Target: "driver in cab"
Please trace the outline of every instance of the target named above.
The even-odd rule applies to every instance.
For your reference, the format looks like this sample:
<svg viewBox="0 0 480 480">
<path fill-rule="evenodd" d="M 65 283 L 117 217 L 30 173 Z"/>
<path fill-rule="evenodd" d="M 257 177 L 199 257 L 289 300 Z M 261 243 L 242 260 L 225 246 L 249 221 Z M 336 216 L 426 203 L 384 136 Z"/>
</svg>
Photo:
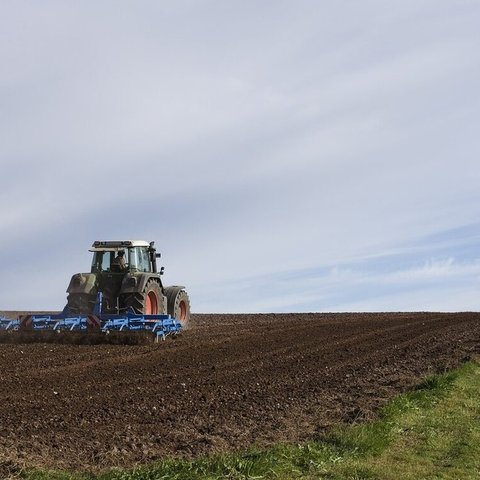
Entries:
<svg viewBox="0 0 480 480">
<path fill-rule="evenodd" d="M 119 252 L 118 250 L 117 256 L 113 259 L 112 264 L 112 269 L 119 271 L 124 271 L 126 268 L 126 264 L 124 256 L 125 254 L 124 250 L 120 250 Z"/>
</svg>

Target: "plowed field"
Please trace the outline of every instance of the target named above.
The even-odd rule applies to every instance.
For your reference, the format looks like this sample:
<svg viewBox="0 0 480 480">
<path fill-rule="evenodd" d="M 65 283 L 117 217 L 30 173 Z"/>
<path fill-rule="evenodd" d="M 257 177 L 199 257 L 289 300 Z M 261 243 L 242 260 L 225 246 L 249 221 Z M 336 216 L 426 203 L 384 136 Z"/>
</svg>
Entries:
<svg viewBox="0 0 480 480">
<path fill-rule="evenodd" d="M 451 368 L 480 351 L 480 314 L 397 313 L 384 314 L 195 315 L 192 328 L 177 338 L 146 346 L 82 346 L 50 344 L 0 345 L 0 466 L 26 465 L 89 470 L 153 461 L 167 455 L 187 456 L 283 441 L 299 441 L 313 437 L 335 423 L 370 418 L 387 399 L 419 383 L 424 376 Z"/>
</svg>

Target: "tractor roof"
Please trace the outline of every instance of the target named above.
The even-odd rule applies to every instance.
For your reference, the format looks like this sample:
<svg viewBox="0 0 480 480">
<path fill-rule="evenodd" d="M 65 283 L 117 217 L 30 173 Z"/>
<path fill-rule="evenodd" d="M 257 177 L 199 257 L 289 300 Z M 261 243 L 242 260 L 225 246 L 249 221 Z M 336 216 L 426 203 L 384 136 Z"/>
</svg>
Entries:
<svg viewBox="0 0 480 480">
<path fill-rule="evenodd" d="M 95 241 L 92 245 L 91 251 L 115 251 L 127 248 L 136 247 L 146 247 L 150 246 L 150 242 L 145 241 L 141 240 L 128 240 L 124 241 Z"/>
</svg>

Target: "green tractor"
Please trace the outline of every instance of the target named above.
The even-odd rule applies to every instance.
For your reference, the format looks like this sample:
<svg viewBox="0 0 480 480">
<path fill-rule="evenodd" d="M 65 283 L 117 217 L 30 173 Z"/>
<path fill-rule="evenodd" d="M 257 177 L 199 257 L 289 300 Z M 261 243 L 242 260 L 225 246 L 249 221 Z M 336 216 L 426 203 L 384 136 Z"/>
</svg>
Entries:
<svg viewBox="0 0 480 480">
<path fill-rule="evenodd" d="M 157 260 L 160 256 L 154 246 L 154 242 L 138 241 L 95 241 L 90 250 L 93 254 L 91 273 L 78 273 L 73 275 L 67 290 L 67 310 L 71 315 L 93 314 L 99 293 L 102 292 L 101 313 L 121 314 L 130 312 L 143 315 L 168 314 L 180 321 L 184 329 L 188 324 L 190 317 L 190 304 L 188 296 L 183 286 L 172 286 L 164 287 L 161 278 L 165 267 L 157 271 Z"/>
</svg>

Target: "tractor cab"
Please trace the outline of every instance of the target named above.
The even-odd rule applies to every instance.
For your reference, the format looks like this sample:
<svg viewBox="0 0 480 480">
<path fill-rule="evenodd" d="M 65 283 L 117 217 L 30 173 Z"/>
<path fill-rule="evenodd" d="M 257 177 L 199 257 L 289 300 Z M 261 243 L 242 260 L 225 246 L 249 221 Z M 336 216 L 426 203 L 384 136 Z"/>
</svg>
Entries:
<svg viewBox="0 0 480 480">
<path fill-rule="evenodd" d="M 156 253 L 153 242 L 149 243 L 144 241 L 95 241 L 90 250 L 93 254 L 91 273 L 123 273 L 130 272 L 157 273 L 156 260 L 161 255 Z M 119 262 L 118 259 L 123 252 L 123 262 Z"/>
</svg>

